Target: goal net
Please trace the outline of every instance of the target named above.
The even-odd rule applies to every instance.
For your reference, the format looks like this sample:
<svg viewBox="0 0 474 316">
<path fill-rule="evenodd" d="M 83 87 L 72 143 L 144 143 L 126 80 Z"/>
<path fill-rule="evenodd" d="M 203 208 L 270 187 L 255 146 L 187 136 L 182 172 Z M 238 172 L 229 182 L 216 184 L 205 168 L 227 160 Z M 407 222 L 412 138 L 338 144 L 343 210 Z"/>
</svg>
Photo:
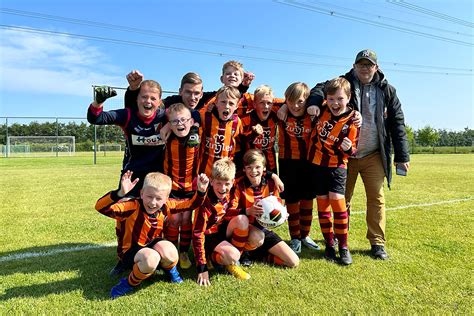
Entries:
<svg viewBox="0 0 474 316">
<path fill-rule="evenodd" d="M 113 151 L 120 152 L 122 151 L 122 147 L 121 144 L 99 144 L 98 147 L 98 151 L 100 152 L 104 152 Z"/>
<path fill-rule="evenodd" d="M 18 157 L 41 156 L 69 156 L 75 153 L 75 136 L 8 136 L 6 147 L 6 157 Z"/>
</svg>

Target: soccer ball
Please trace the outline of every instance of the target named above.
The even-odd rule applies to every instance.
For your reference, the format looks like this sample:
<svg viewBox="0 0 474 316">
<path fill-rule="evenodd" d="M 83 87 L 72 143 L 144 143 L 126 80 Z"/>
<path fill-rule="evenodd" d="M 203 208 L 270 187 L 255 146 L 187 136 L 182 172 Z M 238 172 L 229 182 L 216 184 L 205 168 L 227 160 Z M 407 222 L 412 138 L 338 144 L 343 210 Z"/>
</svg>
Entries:
<svg viewBox="0 0 474 316">
<path fill-rule="evenodd" d="M 260 217 L 256 217 L 257 222 L 262 226 L 269 229 L 275 228 L 281 225 L 286 221 L 287 215 L 287 210 L 285 206 L 283 206 L 275 196 L 270 196 L 263 199 L 258 202 L 263 208 L 263 213 Z"/>
</svg>

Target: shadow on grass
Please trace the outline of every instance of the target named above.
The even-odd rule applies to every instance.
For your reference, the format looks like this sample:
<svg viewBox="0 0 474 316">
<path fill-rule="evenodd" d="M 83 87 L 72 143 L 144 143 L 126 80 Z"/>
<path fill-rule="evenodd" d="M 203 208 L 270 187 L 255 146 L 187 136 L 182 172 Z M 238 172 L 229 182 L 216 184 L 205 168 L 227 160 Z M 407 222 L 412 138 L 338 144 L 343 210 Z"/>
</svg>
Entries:
<svg viewBox="0 0 474 316">
<path fill-rule="evenodd" d="M 74 273 L 74 276 L 63 280 L 46 282 L 30 285 L 8 287 L 8 281 L 4 281 L 4 294 L 0 295 L 0 301 L 22 297 L 41 297 L 53 294 L 63 294 L 67 292 L 81 291 L 86 299 L 93 300 L 99 300 L 110 299 L 110 288 L 118 283 L 119 277 L 109 277 L 109 272 L 116 262 L 115 247 L 83 243 L 66 243 L 48 247 L 34 247 L 8 253 L 3 253 L 0 257 L 0 275 L 5 276 L 25 273 L 28 284 L 31 280 L 46 279 L 51 279 L 50 274 L 57 274 L 56 278 L 61 273 Z M 141 288 L 147 287 L 157 281 L 165 281 L 165 276 L 156 275 L 142 283 Z M 62 249 L 78 249 L 66 252 Z M 37 274 L 45 274 L 39 278 Z"/>
</svg>

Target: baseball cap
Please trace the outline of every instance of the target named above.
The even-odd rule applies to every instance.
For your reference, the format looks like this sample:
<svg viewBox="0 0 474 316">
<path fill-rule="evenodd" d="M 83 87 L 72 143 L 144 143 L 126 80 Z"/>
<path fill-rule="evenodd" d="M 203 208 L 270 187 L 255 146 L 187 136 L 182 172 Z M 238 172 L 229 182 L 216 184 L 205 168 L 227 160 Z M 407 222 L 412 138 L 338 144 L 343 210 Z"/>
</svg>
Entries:
<svg viewBox="0 0 474 316">
<path fill-rule="evenodd" d="M 375 52 L 369 49 L 367 49 L 360 51 L 357 55 L 355 61 L 355 63 L 358 63 L 361 59 L 365 59 L 368 60 L 374 64 L 377 64 L 377 56 Z"/>
</svg>

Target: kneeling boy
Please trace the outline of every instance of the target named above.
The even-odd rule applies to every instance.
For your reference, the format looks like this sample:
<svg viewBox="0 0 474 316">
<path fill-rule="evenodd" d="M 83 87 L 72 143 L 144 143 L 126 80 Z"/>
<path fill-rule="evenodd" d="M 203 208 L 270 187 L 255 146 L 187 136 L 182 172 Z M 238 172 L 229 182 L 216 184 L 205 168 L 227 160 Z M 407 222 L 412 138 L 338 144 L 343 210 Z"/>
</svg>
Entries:
<svg viewBox="0 0 474 316">
<path fill-rule="evenodd" d="M 122 202 L 119 201 L 140 182 L 138 178 L 132 181 L 132 171 L 127 171 L 122 175 L 120 189 L 108 193 L 98 200 L 95 207 L 97 211 L 109 217 L 116 219 L 116 229 L 120 231 L 117 251 L 120 259 L 125 267 L 133 269 L 127 278 L 122 278 L 118 284 L 112 288 L 111 293 L 112 300 L 131 291 L 144 280 L 152 275 L 159 265 L 164 269 L 173 283 L 181 283 L 182 279 L 175 266 L 178 260 L 178 254 L 176 248 L 172 243 L 161 238 L 164 220 L 165 216 L 200 206 L 203 200 L 209 180 L 206 175 L 200 175 L 198 181 L 198 193 L 190 200 L 177 201 L 168 199 L 171 191 L 171 179 L 167 176 L 158 172 L 149 173 L 145 178 L 140 194 L 140 198 L 136 198 Z"/>
</svg>

